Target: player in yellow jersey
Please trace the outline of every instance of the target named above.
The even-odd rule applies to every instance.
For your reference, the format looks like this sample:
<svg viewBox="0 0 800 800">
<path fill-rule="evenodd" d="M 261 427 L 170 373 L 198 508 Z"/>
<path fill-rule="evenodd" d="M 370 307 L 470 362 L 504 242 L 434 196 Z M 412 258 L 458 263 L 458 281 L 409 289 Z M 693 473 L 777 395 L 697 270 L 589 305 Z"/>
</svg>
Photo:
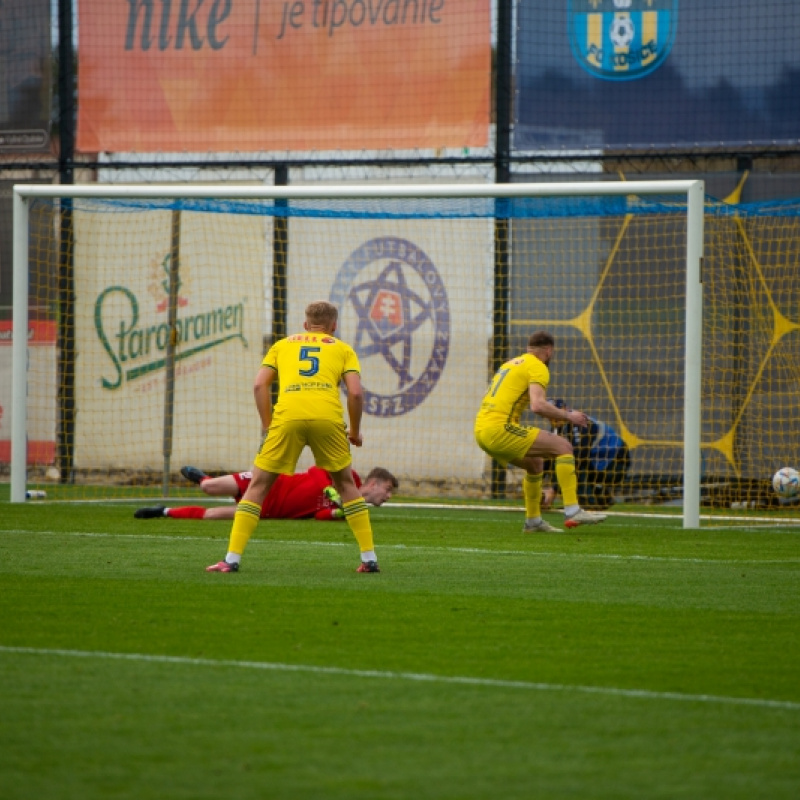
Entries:
<svg viewBox="0 0 800 800">
<path fill-rule="evenodd" d="M 293 474 L 301 452 L 306 445 L 311 449 L 318 467 L 328 472 L 341 498 L 344 517 L 359 544 L 361 555 L 360 573 L 380 573 L 375 551 L 368 507 L 354 481 L 351 468 L 350 445 L 362 446 L 361 422 L 363 406 L 363 395 L 358 357 L 350 346 L 334 337 L 338 320 L 338 309 L 328 302 L 320 301 L 309 304 L 305 311 L 305 331 L 280 340 L 271 347 L 263 361 L 254 381 L 255 401 L 266 436 L 254 463 L 251 482 L 236 509 L 226 559 L 206 568 L 209 572 L 237 572 L 245 546 L 258 523 L 265 497 L 280 474 Z M 349 429 L 344 425 L 339 389 L 341 380 L 346 386 Z M 273 412 L 271 390 L 276 378 L 279 382 L 279 395 Z"/>
<path fill-rule="evenodd" d="M 479 446 L 502 465 L 512 464 L 526 471 L 523 487 L 526 513 L 525 532 L 560 532 L 541 517 L 541 505 L 544 458 L 554 459 L 557 478 L 563 496 L 566 527 L 573 528 L 581 525 L 602 522 L 607 516 L 580 509 L 577 498 L 577 480 L 572 446 L 570 442 L 554 433 L 533 427 L 520 426 L 521 413 L 528 407 L 535 413 L 557 423 L 569 423 L 581 427 L 588 425 L 588 418 L 583 412 L 557 407 L 546 400 L 546 393 L 550 378 L 548 366 L 553 354 L 555 343 L 553 336 L 545 331 L 537 331 L 529 337 L 527 352 L 504 363 L 495 375 L 483 400 L 475 422 L 475 438 Z"/>
</svg>

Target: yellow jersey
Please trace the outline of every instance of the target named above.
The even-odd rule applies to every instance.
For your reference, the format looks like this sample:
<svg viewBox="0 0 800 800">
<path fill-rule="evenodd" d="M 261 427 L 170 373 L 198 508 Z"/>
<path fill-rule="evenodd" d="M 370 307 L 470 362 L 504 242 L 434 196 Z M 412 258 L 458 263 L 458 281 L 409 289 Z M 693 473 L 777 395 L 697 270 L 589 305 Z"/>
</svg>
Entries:
<svg viewBox="0 0 800 800">
<path fill-rule="evenodd" d="M 351 346 L 326 333 L 316 332 L 306 332 L 289 336 L 276 342 L 269 350 L 261 365 L 275 370 L 278 376 L 279 392 L 273 413 L 273 424 L 289 420 L 326 419 L 339 422 L 343 422 L 343 406 L 340 398 L 339 385 L 344 375 L 349 372 L 360 373 L 360 365 L 356 354 Z"/>
<path fill-rule="evenodd" d="M 475 430 L 480 431 L 493 426 L 509 424 L 518 425 L 522 413 L 530 404 L 529 388 L 530 384 L 538 384 L 546 391 L 549 384 L 550 376 L 548 368 L 540 359 L 528 352 L 504 363 L 494 376 L 481 404 L 475 423 Z"/>
</svg>

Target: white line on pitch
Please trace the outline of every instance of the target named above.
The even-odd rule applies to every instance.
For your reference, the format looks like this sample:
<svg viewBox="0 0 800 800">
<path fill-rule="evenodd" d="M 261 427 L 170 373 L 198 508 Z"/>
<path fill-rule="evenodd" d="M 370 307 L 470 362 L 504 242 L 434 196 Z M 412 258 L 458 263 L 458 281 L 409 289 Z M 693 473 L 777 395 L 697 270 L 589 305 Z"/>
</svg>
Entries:
<svg viewBox="0 0 800 800">
<path fill-rule="evenodd" d="M 513 512 L 524 513 L 524 506 L 495 506 L 460 504 L 410 503 L 389 503 L 384 504 L 384 508 L 398 509 L 409 508 L 417 509 L 462 510 Z M 711 522 L 718 521 L 736 522 L 745 525 L 754 523 L 798 525 L 799 519 L 760 517 L 746 517 L 719 514 L 721 515 L 700 515 L 700 519 Z M 603 510 L 604 514 L 611 518 L 615 517 L 623 519 L 650 519 L 682 521 L 681 513 L 659 513 L 653 512 L 613 511 Z"/>
<path fill-rule="evenodd" d="M 800 563 L 800 558 L 774 559 L 710 559 L 639 555 L 635 554 L 573 553 L 524 550 L 502 550 L 482 548 L 452 547 L 439 547 L 420 545 L 390 544 L 379 544 L 379 550 L 395 550 L 411 552 L 415 551 L 448 554 L 458 553 L 462 554 L 496 556 L 516 556 L 540 558 L 555 558 L 595 560 L 690 563 L 716 565 L 775 565 Z M 209 543 L 216 543 L 218 539 L 206 537 L 157 535 L 158 534 L 120 534 L 88 532 L 33 531 L 21 529 L 4 530 L 4 533 L 30 536 L 39 534 L 44 535 L 122 540 L 123 539 L 163 541 L 191 541 Z M 341 547 L 352 548 L 352 543 L 294 540 L 278 540 L 251 538 L 248 545 L 312 547 Z"/>
<path fill-rule="evenodd" d="M 509 512 L 522 514 L 525 509 L 523 505 L 505 506 L 497 506 L 476 504 L 389 502 L 384 504 L 384 509 L 401 510 L 405 509 L 494 512 Z M 194 499 L 184 496 L 174 498 L 170 497 L 84 500 L 66 501 L 71 504 L 110 507 L 135 504 L 151 501 L 167 505 L 182 504 L 190 501 L 203 505 L 233 502 L 222 498 L 210 498 L 206 497 Z M 797 527 L 800 521 L 796 518 L 748 517 L 729 515 L 714 515 L 700 514 L 700 520 L 708 522 L 727 522 L 736 523 L 731 529 L 771 527 Z M 682 522 L 681 513 L 636 512 L 630 511 L 604 511 L 610 518 L 655 520 Z M 40 501 L 37 505 L 53 505 L 63 501 Z M 449 519 L 449 517 L 433 518 L 427 516 L 423 519 Z"/>
<path fill-rule="evenodd" d="M 596 694 L 651 700 L 664 700 L 758 707 L 794 711 L 800 711 L 800 703 L 788 701 L 754 698 L 744 698 L 703 694 L 697 695 L 674 692 L 664 692 L 610 687 L 558 684 L 461 676 L 445 676 L 423 673 L 351 669 L 310 665 L 232 660 L 217 660 L 173 656 L 21 647 L 0 646 L 0 652 L 31 655 L 105 659 L 210 667 L 227 667 L 282 672 L 295 672 L 363 678 L 368 678 L 520 690 Z"/>
</svg>

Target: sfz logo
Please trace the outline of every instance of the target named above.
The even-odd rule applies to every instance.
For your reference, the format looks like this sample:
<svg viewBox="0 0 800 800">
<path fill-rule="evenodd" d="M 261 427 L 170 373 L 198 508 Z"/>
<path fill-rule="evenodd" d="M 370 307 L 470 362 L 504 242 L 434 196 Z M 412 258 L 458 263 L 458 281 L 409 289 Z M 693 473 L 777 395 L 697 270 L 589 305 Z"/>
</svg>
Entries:
<svg viewBox="0 0 800 800">
<path fill-rule="evenodd" d="M 568 0 L 570 42 L 573 54 L 582 67 L 596 77 L 612 80 L 629 80 L 642 77 L 652 72 L 662 64 L 671 50 L 675 37 L 677 25 L 678 0 Z"/>
<path fill-rule="evenodd" d="M 400 416 L 413 410 L 425 400 L 439 381 L 448 357 L 450 337 L 450 314 L 445 286 L 433 263 L 424 251 L 408 240 L 396 237 L 379 237 L 366 242 L 353 252 L 338 271 L 329 299 L 340 309 L 340 325 L 344 339 L 352 343 L 364 368 L 365 411 L 369 414 L 384 417 Z"/>
</svg>

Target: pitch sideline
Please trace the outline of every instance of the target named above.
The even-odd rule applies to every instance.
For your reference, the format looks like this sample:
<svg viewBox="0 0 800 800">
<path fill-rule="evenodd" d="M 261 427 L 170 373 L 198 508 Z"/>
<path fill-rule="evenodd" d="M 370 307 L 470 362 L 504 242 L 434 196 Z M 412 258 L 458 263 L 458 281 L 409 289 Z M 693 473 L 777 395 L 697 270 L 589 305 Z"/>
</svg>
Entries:
<svg viewBox="0 0 800 800">
<path fill-rule="evenodd" d="M 528 691 L 594 694 L 645 700 L 660 700 L 754 707 L 794 711 L 800 711 L 800 702 L 767 699 L 710 695 L 694 695 L 675 692 L 662 692 L 646 690 L 520 681 L 462 676 L 444 676 L 427 673 L 421 673 L 352 669 L 311 665 L 233 660 L 220 660 L 161 655 L 4 646 L 0 645 L 0 652 L 10 654 L 105 659 L 201 667 L 221 667 L 251 669 L 280 672 L 296 672 L 347 677 L 434 683 L 488 688 L 515 689 Z"/>
</svg>

